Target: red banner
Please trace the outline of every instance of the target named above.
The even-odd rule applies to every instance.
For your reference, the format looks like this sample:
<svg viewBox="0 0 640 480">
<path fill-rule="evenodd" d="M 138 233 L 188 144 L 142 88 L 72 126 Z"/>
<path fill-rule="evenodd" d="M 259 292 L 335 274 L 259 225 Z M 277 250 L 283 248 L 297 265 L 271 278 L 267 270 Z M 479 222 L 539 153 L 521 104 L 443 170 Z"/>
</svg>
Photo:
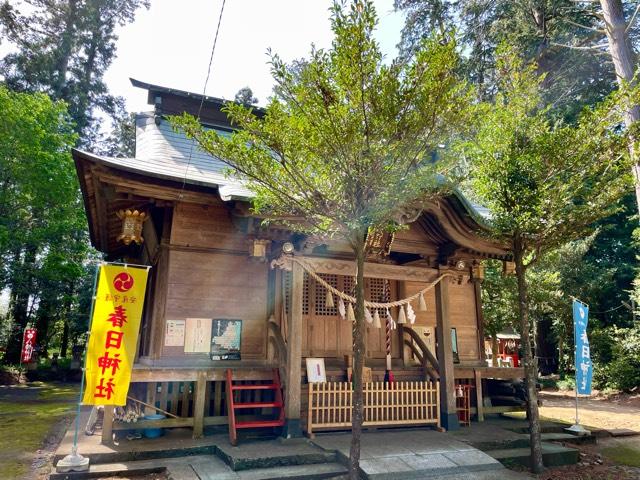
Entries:
<svg viewBox="0 0 640 480">
<path fill-rule="evenodd" d="M 37 330 L 34 328 L 28 328 L 24 330 L 22 351 L 21 352 L 21 362 L 26 363 L 30 362 L 33 356 L 35 350 L 37 334 Z"/>
</svg>

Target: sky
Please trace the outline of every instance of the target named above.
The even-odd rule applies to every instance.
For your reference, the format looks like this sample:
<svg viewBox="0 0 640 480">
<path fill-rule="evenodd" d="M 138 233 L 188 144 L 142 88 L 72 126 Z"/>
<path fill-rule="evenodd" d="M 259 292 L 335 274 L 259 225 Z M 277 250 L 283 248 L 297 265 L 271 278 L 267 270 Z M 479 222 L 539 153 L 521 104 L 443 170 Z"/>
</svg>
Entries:
<svg viewBox="0 0 640 480">
<path fill-rule="evenodd" d="M 146 102 L 146 91 L 131 86 L 129 77 L 149 83 L 198 93 L 202 93 L 222 0 L 151 0 L 151 9 L 139 9 L 134 22 L 118 29 L 117 57 L 105 75 L 105 80 L 112 94 L 125 97 L 129 111 L 138 112 L 151 109 Z M 231 99 L 240 88 L 249 86 L 259 100 L 259 104 L 264 105 L 272 89 L 272 83 L 266 52 L 269 47 L 286 61 L 308 56 L 312 42 L 318 47 L 329 47 L 333 36 L 330 29 L 329 12 L 330 0 L 226 0 L 210 78 L 206 91 L 207 95 Z M 402 14 L 393 12 L 393 0 L 373 0 L 380 20 L 376 36 L 387 59 L 395 58 L 404 18 Z"/>
</svg>

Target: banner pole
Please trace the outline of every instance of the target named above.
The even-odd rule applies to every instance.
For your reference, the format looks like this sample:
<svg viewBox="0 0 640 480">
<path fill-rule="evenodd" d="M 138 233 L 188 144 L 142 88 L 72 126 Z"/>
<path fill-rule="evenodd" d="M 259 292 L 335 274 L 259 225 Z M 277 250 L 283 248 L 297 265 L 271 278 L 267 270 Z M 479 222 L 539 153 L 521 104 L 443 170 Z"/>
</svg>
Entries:
<svg viewBox="0 0 640 480">
<path fill-rule="evenodd" d="M 86 471 L 89 467 L 89 459 L 77 453 L 78 434 L 84 386 L 85 382 L 86 364 L 86 355 L 90 338 L 91 326 L 96 298 L 97 292 L 96 292 L 98 276 L 103 263 L 99 263 L 96 267 L 93 281 L 92 298 L 89 315 L 89 321 L 87 335 L 87 343 L 83 352 L 81 379 L 79 395 L 77 404 L 73 444 L 71 453 L 58 462 L 56 468 L 59 473 L 74 471 Z"/>
<path fill-rule="evenodd" d="M 591 433 L 579 424 L 578 395 L 578 371 L 579 367 L 578 362 L 578 349 L 577 326 L 578 328 L 577 320 L 575 316 L 575 302 L 579 303 L 584 306 L 588 307 L 588 305 L 575 297 L 571 296 L 573 303 L 572 313 L 573 319 L 574 341 L 574 357 L 575 379 L 575 424 L 565 429 L 567 431 L 575 435 L 581 436 L 582 435 L 588 435 Z"/>
</svg>

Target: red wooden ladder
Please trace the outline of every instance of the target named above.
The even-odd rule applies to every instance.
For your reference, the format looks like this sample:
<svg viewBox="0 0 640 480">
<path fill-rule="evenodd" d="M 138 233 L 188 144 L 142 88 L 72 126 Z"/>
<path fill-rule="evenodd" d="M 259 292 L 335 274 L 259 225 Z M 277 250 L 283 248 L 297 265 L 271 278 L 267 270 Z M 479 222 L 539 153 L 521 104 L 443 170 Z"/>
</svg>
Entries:
<svg viewBox="0 0 640 480">
<path fill-rule="evenodd" d="M 271 383 L 259 383 L 235 385 L 233 381 L 232 369 L 226 369 L 226 392 L 230 443 L 237 446 L 237 429 L 259 428 L 270 427 L 279 427 L 284 425 L 284 407 L 281 384 L 278 369 L 273 369 Z M 255 409 L 257 408 L 269 408 L 280 409 L 277 418 L 265 420 L 239 421 L 236 420 L 236 411 L 244 409 Z M 274 400 L 265 402 L 236 402 L 234 392 L 239 391 L 255 391 L 258 390 L 265 390 L 274 391 Z"/>
</svg>

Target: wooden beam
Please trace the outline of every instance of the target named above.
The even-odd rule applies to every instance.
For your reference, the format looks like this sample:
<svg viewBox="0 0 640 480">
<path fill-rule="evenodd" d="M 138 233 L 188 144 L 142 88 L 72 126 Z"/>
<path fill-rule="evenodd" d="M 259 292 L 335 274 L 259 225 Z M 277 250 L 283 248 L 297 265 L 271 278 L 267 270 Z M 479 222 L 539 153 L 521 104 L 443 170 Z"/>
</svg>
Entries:
<svg viewBox="0 0 640 480">
<path fill-rule="evenodd" d="M 285 425 L 282 434 L 287 438 L 298 437 L 302 436 L 301 419 L 301 374 L 302 352 L 302 335 L 303 289 L 304 271 L 298 263 L 293 262 L 292 270 L 291 295 L 291 307 L 288 322 L 287 357 L 285 400 Z"/>
<path fill-rule="evenodd" d="M 440 399 L 441 421 L 444 428 L 448 430 L 454 430 L 459 428 L 456 405 L 454 375 L 453 352 L 452 347 L 449 296 L 449 280 L 446 278 L 437 284 L 435 288 L 437 332 L 437 354 L 439 367 L 440 383 Z"/>
<path fill-rule="evenodd" d="M 202 438 L 204 426 L 205 406 L 205 402 L 207 383 L 206 374 L 204 370 L 198 372 L 196 384 L 193 408 L 194 419 L 193 428 L 193 438 L 195 439 Z"/>
<path fill-rule="evenodd" d="M 438 275 L 438 270 L 432 268 L 412 267 L 372 263 L 366 262 L 364 272 L 365 277 L 407 281 L 422 282 L 428 283 L 436 279 Z M 311 266 L 316 273 L 327 274 L 334 274 L 352 276 L 356 275 L 355 261 L 342 260 L 327 258 L 305 256 L 301 258 Z"/>
</svg>

